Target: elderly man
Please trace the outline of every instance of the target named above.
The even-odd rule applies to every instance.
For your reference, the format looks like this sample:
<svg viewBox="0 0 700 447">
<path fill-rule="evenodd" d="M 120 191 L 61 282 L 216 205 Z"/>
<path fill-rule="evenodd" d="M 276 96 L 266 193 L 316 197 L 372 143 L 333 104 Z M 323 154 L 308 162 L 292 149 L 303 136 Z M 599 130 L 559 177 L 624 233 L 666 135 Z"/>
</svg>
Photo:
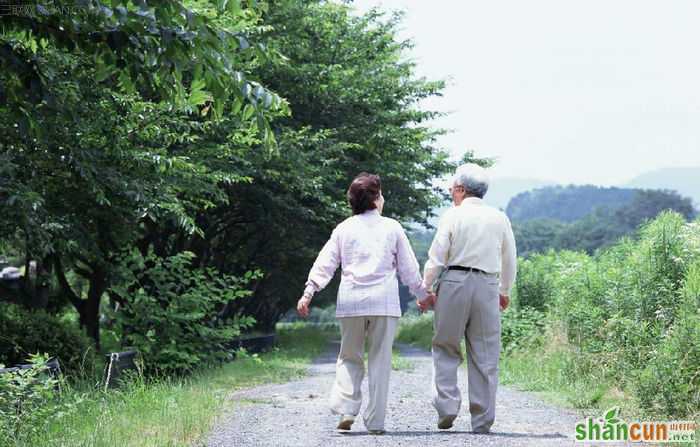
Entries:
<svg viewBox="0 0 700 447">
<path fill-rule="evenodd" d="M 500 347 L 500 310 L 505 310 L 509 301 L 508 296 L 516 275 L 516 247 L 510 221 L 504 213 L 483 203 L 482 199 L 488 188 L 488 178 L 485 170 L 474 164 L 464 164 L 457 169 L 450 191 L 455 206 L 447 211 L 441 219 L 424 270 L 424 284 L 432 293 L 434 281 L 442 271 L 432 303 L 434 307 L 434 336 L 432 342 L 434 370 L 434 394 L 433 403 L 438 413 L 438 429 L 451 428 L 461 406 L 461 394 L 457 384 L 457 370 L 463 359 L 460 344 L 462 337 L 466 337 L 469 405 L 472 429 L 476 433 L 488 433 L 494 421 Z M 429 300 L 417 303 L 423 311 L 431 304 Z"/>
</svg>

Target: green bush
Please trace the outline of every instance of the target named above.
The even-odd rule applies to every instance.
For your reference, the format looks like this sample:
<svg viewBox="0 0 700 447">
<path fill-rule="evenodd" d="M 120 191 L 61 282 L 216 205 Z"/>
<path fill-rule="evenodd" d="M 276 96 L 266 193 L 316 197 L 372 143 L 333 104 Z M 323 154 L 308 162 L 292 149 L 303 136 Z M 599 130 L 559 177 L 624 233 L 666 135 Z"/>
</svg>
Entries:
<svg viewBox="0 0 700 447">
<path fill-rule="evenodd" d="M 638 273 L 637 283 L 640 290 L 637 306 L 639 319 L 662 321 L 667 327 L 672 324 L 681 302 L 681 291 L 688 268 L 700 254 L 700 247 L 695 245 L 694 238 L 698 233 L 697 227 L 689 226 L 680 215 L 668 212 L 661 215 L 641 228 L 638 253 L 628 264 L 628 268 L 633 266 Z"/>
<path fill-rule="evenodd" d="M 65 416 L 74 407 L 74 403 L 60 400 L 60 380 L 48 374 L 46 364 L 49 356 L 36 354 L 29 357 L 28 362 L 33 365 L 33 368 L 0 374 L 0 446 L 32 445 L 34 436 L 41 431 L 46 423 Z M 0 364 L 0 369 L 5 365 Z"/>
<path fill-rule="evenodd" d="M 568 341 L 588 352 L 600 352 L 604 345 L 603 335 L 601 331 L 603 322 L 605 321 L 605 314 L 602 308 L 581 297 L 567 306 L 567 311 L 563 320 L 565 324 Z"/>
<path fill-rule="evenodd" d="M 621 314 L 617 314 L 605 320 L 601 326 L 600 337 L 602 341 L 602 353 L 614 355 L 608 363 L 611 368 L 611 375 L 622 384 L 635 383 L 638 379 L 639 372 L 651 359 L 658 344 L 663 330 L 663 326 L 656 322 L 638 321 L 628 316 Z"/>
<path fill-rule="evenodd" d="M 324 307 L 312 306 L 309 313 L 308 321 L 316 323 L 337 323 L 336 316 L 336 306 L 331 304 L 330 306 Z"/>
<path fill-rule="evenodd" d="M 681 215 L 667 211 L 642 226 L 635 238 L 624 238 L 616 244 L 591 256 L 570 252 L 549 252 L 520 262 L 516 298 L 517 310 L 531 303 L 545 311 L 547 324 L 562 328 L 566 335 L 567 365 L 562 372 L 563 381 L 577 387 L 581 384 L 612 383 L 617 389 L 635 393 L 642 408 L 649 413 L 679 417 L 700 413 L 700 294 L 700 222 L 687 223 Z M 525 343 L 535 350 L 537 343 L 528 342 L 527 334 L 534 330 L 533 316 L 510 310 L 503 315 L 503 346 L 520 348 Z M 594 404 L 601 396 L 601 392 L 596 392 L 580 400 L 579 405 Z M 531 341 L 540 342 L 535 336 Z"/>
<path fill-rule="evenodd" d="M 428 350 L 432 349 L 433 325 L 433 312 L 419 315 L 409 315 L 402 317 L 399 321 L 399 326 L 396 340 L 403 343 L 413 344 Z"/>
<path fill-rule="evenodd" d="M 241 333 L 241 329 L 253 325 L 253 318 L 238 316 L 225 320 L 218 317 L 219 310 L 231 301 L 250 295 L 250 291 L 245 289 L 245 285 L 260 275 L 251 271 L 241 278 L 220 274 L 213 269 L 201 269 L 192 267 L 193 253 L 185 252 L 163 259 L 152 254 L 144 258 L 135 253 L 126 262 L 126 275 L 132 275 L 116 293 L 125 298 L 125 305 L 114 314 L 117 332 L 122 334 L 123 347 L 135 348 L 140 352 L 147 375 L 187 373 L 203 363 L 232 358 L 228 344 Z"/>
<path fill-rule="evenodd" d="M 298 322 L 328 325 L 337 325 L 336 312 L 336 304 L 328 305 L 324 307 L 316 304 L 316 301 L 311 303 L 309 315 L 305 318 L 300 317 L 297 312 L 296 308 L 290 309 L 281 320 L 281 322 L 288 323 L 294 323 Z"/>
<path fill-rule="evenodd" d="M 544 313 L 536 309 L 525 307 L 517 309 L 511 306 L 506 309 L 502 314 L 501 319 L 501 345 L 503 351 L 512 351 L 524 347 L 529 347 L 538 343 L 544 327 Z"/>
<path fill-rule="evenodd" d="M 700 309 L 700 260 L 697 260 L 690 265 L 689 265 L 686 276 L 684 280 L 682 291 L 682 296 L 686 306 L 693 308 Z"/>
<path fill-rule="evenodd" d="M 689 251 L 692 259 L 687 262 L 678 301 L 674 306 L 677 310 L 678 314 L 673 324 L 660 335 L 658 344 L 651 352 L 650 359 L 641 372 L 636 389 L 639 401 L 644 408 L 655 413 L 677 417 L 696 416 L 700 414 L 700 260 L 693 256 L 693 249 L 699 252 L 700 230 L 697 225 L 690 225 L 685 232 L 686 243 L 684 249 Z"/>
<path fill-rule="evenodd" d="M 66 374 L 74 376 L 82 372 L 85 365 L 92 362 L 94 352 L 90 341 L 75 323 L 63 320 L 42 310 L 30 310 L 14 304 L 0 303 L 0 362 L 10 366 L 27 362 L 34 353 L 46 353 L 50 356 L 58 358 L 62 369 Z"/>
<path fill-rule="evenodd" d="M 643 407 L 652 412 L 677 417 L 683 417 L 695 415 L 700 413 L 700 315 L 696 312 L 684 312 L 672 327 L 664 341 L 657 349 L 654 357 L 642 371 L 636 388 L 638 398 Z"/>
<path fill-rule="evenodd" d="M 547 304 L 551 302 L 554 289 L 551 266 L 548 264 L 552 257 L 550 254 L 546 255 L 537 254 L 527 259 L 522 259 L 518 265 L 519 275 L 515 289 L 517 305 L 521 307 L 527 307 L 541 311 L 545 310 Z"/>
<path fill-rule="evenodd" d="M 590 257 L 583 252 L 563 251 L 558 252 L 550 251 L 549 252 L 532 256 L 527 259 L 520 259 L 518 265 L 518 274 L 515 286 L 514 303 L 519 307 L 528 307 L 543 311 L 561 304 L 556 301 L 560 294 L 560 288 L 569 284 L 569 277 L 590 266 Z"/>
</svg>

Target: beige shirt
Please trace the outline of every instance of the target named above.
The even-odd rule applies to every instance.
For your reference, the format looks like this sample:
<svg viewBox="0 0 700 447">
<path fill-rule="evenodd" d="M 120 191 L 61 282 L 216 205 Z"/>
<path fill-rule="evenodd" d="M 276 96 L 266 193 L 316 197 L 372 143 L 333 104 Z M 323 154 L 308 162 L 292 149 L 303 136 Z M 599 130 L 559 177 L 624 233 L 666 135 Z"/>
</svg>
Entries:
<svg viewBox="0 0 700 447">
<path fill-rule="evenodd" d="M 486 205 L 481 199 L 474 197 L 465 198 L 461 205 L 447 210 L 441 219 L 434 239 L 428 253 L 429 257 L 424 269 L 424 283 L 428 289 L 433 290 L 433 284 L 444 268 L 451 266 L 473 267 L 489 273 L 500 273 L 500 294 L 509 295 L 516 276 L 516 246 L 510 222 L 507 216 L 502 211 Z"/>
</svg>

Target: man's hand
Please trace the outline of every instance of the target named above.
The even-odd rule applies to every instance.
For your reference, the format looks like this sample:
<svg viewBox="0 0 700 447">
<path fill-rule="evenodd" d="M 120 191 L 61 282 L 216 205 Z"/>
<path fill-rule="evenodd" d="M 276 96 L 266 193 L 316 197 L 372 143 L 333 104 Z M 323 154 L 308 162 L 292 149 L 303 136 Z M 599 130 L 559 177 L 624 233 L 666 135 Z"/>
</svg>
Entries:
<svg viewBox="0 0 700 447">
<path fill-rule="evenodd" d="M 297 309 L 298 313 L 302 318 L 306 318 L 309 314 L 309 307 L 311 302 L 311 298 L 310 297 L 305 295 L 300 298 L 297 305 Z"/>
<path fill-rule="evenodd" d="M 426 312 L 429 308 L 433 307 L 437 299 L 437 296 L 432 292 L 428 292 L 427 296 L 422 301 L 417 299 L 416 303 L 418 307 L 421 312 Z"/>
<path fill-rule="evenodd" d="M 503 311 L 508 307 L 509 303 L 509 297 L 506 295 L 499 294 L 499 306 L 501 311 Z"/>
</svg>

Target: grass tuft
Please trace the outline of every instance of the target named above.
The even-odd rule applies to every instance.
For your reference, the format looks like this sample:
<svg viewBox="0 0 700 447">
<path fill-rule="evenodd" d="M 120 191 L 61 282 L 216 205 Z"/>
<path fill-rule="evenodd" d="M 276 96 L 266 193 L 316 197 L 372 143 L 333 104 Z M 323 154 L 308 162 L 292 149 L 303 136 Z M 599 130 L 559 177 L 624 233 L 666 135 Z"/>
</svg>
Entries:
<svg viewBox="0 0 700 447">
<path fill-rule="evenodd" d="M 78 386 L 66 391 L 61 398 L 73 402 L 73 411 L 47 425 L 40 437 L 28 441 L 26 445 L 111 447 L 116 446 L 189 446 L 202 444 L 216 419 L 231 403 L 228 399 L 233 391 L 263 383 L 282 382 L 302 377 L 306 374 L 310 361 L 322 353 L 331 338 L 338 338 L 336 333 L 318 328 L 297 325 L 279 329 L 279 344 L 273 351 L 258 355 L 241 354 L 234 362 L 205 368 L 189 377 L 147 380 L 135 377 L 119 390 L 101 391 Z"/>
</svg>

